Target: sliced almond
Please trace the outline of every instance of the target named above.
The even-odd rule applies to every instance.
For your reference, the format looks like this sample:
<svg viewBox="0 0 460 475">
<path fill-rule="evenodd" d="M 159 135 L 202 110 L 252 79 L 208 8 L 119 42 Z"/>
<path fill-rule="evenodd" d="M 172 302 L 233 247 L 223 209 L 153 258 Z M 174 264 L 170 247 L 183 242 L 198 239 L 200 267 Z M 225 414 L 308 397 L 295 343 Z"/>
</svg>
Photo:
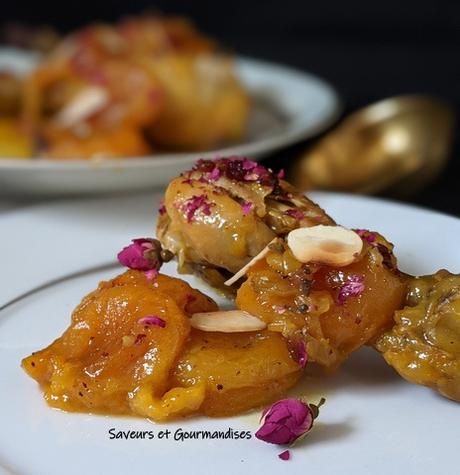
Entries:
<svg viewBox="0 0 460 475">
<path fill-rule="evenodd" d="M 257 317 L 247 312 L 240 310 L 231 310 L 229 311 L 223 311 L 200 313 L 193 314 L 190 320 L 191 326 L 196 329 L 208 332 L 219 332 L 230 333 L 256 331 L 262 330 L 266 328 L 266 323 Z"/>
<path fill-rule="evenodd" d="M 275 238 L 255 256 L 242 268 L 235 274 L 231 278 L 223 283 L 227 286 L 231 286 L 242 277 L 246 274 L 250 267 L 251 267 L 258 261 L 265 257 L 270 250 L 269 246 L 279 238 Z"/>
<path fill-rule="evenodd" d="M 340 226 L 336 226 L 316 225 L 318 226 L 299 228 L 294 230 L 289 233 L 287 237 L 287 243 L 295 258 L 302 263 L 315 262 L 341 267 L 352 263 L 361 252 L 363 245 L 362 240 L 358 234 L 346 228 Z"/>
<path fill-rule="evenodd" d="M 109 96 L 105 88 L 94 86 L 85 88 L 81 91 L 67 104 L 60 110 L 55 119 L 56 123 L 63 127 L 70 127 L 75 125 L 102 109 L 109 102 Z"/>
</svg>

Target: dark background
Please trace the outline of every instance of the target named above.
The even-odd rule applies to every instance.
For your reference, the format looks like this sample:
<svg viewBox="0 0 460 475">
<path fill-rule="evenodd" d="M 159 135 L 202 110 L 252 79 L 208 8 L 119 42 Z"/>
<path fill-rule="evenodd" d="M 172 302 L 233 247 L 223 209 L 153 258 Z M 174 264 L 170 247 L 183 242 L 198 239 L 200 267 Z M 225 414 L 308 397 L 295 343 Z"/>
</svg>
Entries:
<svg viewBox="0 0 460 475">
<path fill-rule="evenodd" d="M 442 97 L 460 112 L 460 0 L 423 1 L 407 0 L 377 2 L 369 0 L 351 1 L 338 1 L 322 0 L 314 2 L 296 0 L 266 1 L 235 0 L 231 1 L 162 1 L 124 0 L 36 1 L 17 0 L 2 3 L 0 24 L 9 21 L 53 25 L 63 32 L 95 20 L 114 20 L 124 15 L 150 10 L 185 15 L 193 19 L 201 29 L 220 40 L 227 47 L 241 54 L 284 63 L 318 74 L 328 80 L 338 89 L 345 103 L 347 113 L 371 102 L 392 95 L 408 93 L 428 93 Z M 457 126 L 454 147 L 448 168 L 432 185 L 407 200 L 460 216 L 460 192 L 459 131 Z"/>
</svg>

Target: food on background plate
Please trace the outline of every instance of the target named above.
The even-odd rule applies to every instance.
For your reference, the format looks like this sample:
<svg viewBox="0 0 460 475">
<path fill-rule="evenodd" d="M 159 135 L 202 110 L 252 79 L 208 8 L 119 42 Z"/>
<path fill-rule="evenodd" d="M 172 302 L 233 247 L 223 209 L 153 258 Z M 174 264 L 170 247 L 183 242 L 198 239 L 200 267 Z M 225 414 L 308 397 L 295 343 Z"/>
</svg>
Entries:
<svg viewBox="0 0 460 475">
<path fill-rule="evenodd" d="M 24 124 L 19 117 L 22 106 L 22 90 L 23 84 L 21 78 L 11 73 L 4 71 L 0 71 L 0 156 L 22 158 L 29 158 L 33 152 L 33 141 Z"/>
<path fill-rule="evenodd" d="M 0 157 L 5 156 L 5 157 L 24 158 L 28 158 L 31 156 L 33 149 L 33 142 L 26 130 L 24 129 L 24 125 L 16 119 L 12 118 L 4 118 L 0 117 Z"/>
<path fill-rule="evenodd" d="M 458 343 L 460 339 L 459 278 L 443 270 L 433 276 L 415 278 L 398 271 L 392 245 L 381 235 L 363 229 L 350 230 L 336 224 L 320 207 L 302 196 L 278 175 L 252 161 L 236 158 L 202 161 L 192 170 L 171 181 L 158 223 L 158 240 L 148 238 L 136 239 L 118 254 L 119 261 L 131 269 L 108 282 L 103 282 L 74 310 L 71 326 L 50 346 L 22 360 L 24 369 L 41 384 L 49 405 L 71 411 L 137 415 L 160 421 L 191 415 L 230 416 L 277 401 L 300 379 L 307 364 L 315 363 L 329 371 L 337 368 L 349 354 L 364 345 L 374 346 L 397 371 L 409 381 L 434 387 L 446 396 L 459 401 Z M 162 262 L 178 257 L 180 270 L 199 273 L 214 283 L 202 269 L 214 271 L 221 277 L 215 283 L 217 289 L 231 288 L 227 295 L 236 297 L 234 310 L 220 310 L 212 300 L 179 279 L 159 274 Z"/>
<path fill-rule="evenodd" d="M 207 149 L 242 139 L 246 129 L 249 110 L 249 99 L 236 75 L 231 57 L 219 50 L 213 41 L 203 36 L 184 19 L 146 16 L 127 19 L 113 25 L 100 24 L 86 27 L 62 39 L 56 47 L 40 61 L 36 68 L 19 83 L 21 104 L 12 103 L 12 82 L 8 83 L 9 93 L 0 109 L 15 107 L 15 118 L 23 123 L 25 133 L 34 140 L 32 154 L 48 158 L 65 159 L 130 157 L 147 155 L 159 149 L 190 151 Z M 0 100 L 2 100 L 2 83 L 0 79 Z"/>
<path fill-rule="evenodd" d="M 18 115 L 21 109 L 22 103 L 22 80 L 16 75 L 10 72 L 4 71 L 0 71 L 0 117 L 14 117 Z"/>
</svg>

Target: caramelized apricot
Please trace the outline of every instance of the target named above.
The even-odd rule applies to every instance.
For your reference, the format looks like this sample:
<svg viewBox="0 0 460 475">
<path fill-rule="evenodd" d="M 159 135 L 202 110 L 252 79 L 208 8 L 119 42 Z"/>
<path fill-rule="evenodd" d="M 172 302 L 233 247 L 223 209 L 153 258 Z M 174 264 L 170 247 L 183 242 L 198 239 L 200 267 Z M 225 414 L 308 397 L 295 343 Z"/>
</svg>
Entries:
<svg viewBox="0 0 460 475">
<path fill-rule="evenodd" d="M 178 362 L 173 378 L 177 386 L 193 387 L 198 384 L 206 386 L 206 396 L 199 411 L 209 416 L 224 416 L 236 414 L 266 404 L 280 397 L 297 382 L 301 375 L 300 366 L 291 358 L 284 338 L 279 334 L 267 331 L 235 334 L 207 333 L 197 330 L 192 330 L 191 336 Z"/>
<path fill-rule="evenodd" d="M 24 359 L 23 368 L 43 387 L 46 400 L 51 406 L 71 411 L 99 412 L 117 414 L 125 414 L 139 411 L 137 407 L 133 411 L 133 402 L 145 387 L 153 397 L 160 398 L 170 389 L 169 372 L 180 354 L 190 332 L 189 320 L 184 311 L 188 304 L 203 311 L 216 309 L 215 303 L 179 280 L 160 275 L 157 282 L 149 282 L 142 272 L 130 271 L 109 282 L 102 282 L 97 290 L 88 295 L 73 312 L 71 325 L 62 336 L 48 347 Z M 155 315 L 164 321 L 164 327 L 143 324 L 138 320 L 149 315 Z"/>
<path fill-rule="evenodd" d="M 73 312 L 71 325 L 62 336 L 46 348 L 24 359 L 22 365 L 29 375 L 39 382 L 49 405 L 69 411 L 139 415 L 160 421 L 198 413 L 213 415 L 231 415 L 267 403 L 280 396 L 297 381 L 301 373 L 299 365 L 291 358 L 285 340 L 281 335 L 270 332 L 229 334 L 207 333 L 190 329 L 189 317 L 196 312 L 211 312 L 217 310 L 216 303 L 183 281 L 160 274 L 151 282 L 143 272 L 130 270 L 108 282 L 102 282 L 96 290 L 88 295 Z"/>
<path fill-rule="evenodd" d="M 268 325 L 269 330 L 278 331 L 288 338 L 302 338 L 305 342 L 309 359 L 327 367 L 335 367 L 353 351 L 365 344 L 370 343 L 392 324 L 393 313 L 403 305 L 406 287 L 405 280 L 398 272 L 387 266 L 380 252 L 376 247 L 366 246 L 358 260 L 350 265 L 338 268 L 321 265 L 298 265 L 289 250 L 272 251 L 262 260 L 256 263 L 248 272 L 248 278 L 238 291 L 236 303 L 239 308 L 263 319 Z M 355 294 L 341 301 L 341 290 L 356 278 L 360 280 L 362 288 Z"/>
</svg>

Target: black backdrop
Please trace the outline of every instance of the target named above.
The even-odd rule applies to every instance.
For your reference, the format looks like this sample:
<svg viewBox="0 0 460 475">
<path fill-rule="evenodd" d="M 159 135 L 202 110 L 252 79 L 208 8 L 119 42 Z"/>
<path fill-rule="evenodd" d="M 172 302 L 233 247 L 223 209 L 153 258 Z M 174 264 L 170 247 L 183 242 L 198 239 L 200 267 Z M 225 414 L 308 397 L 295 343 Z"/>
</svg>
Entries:
<svg viewBox="0 0 460 475">
<path fill-rule="evenodd" d="M 12 0 L 2 2 L 0 22 L 17 21 L 33 24 L 50 24 L 63 31 L 97 20 L 113 20 L 127 14 L 140 12 L 147 9 L 189 16 L 205 31 L 218 38 L 226 46 L 243 54 L 281 62 L 305 69 L 322 76 L 334 84 L 344 99 L 347 112 L 373 101 L 390 95 L 415 92 L 435 94 L 447 100 L 459 111 L 460 107 L 460 0 L 417 1 L 413 0 L 389 0 L 377 2 L 367 0 L 351 1 L 320 0 L 315 2 L 298 0 L 266 1 L 235 0 L 227 1 L 188 1 L 168 0 L 152 2 L 140 0 L 83 0 L 37 1 Z M 448 168 L 438 180 L 408 200 L 460 216 L 460 191 L 457 182 L 460 177 L 459 148 L 459 135 L 457 126 L 456 141 Z"/>
</svg>

